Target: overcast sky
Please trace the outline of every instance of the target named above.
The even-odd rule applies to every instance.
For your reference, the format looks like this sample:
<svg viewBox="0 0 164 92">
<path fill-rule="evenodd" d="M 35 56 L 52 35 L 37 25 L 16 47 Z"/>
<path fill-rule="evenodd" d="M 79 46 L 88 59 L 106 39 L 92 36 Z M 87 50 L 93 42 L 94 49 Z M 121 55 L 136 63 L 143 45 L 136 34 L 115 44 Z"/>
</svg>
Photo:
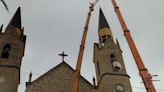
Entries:
<svg viewBox="0 0 164 92">
<path fill-rule="evenodd" d="M 25 29 L 25 34 L 27 35 L 27 39 L 25 51 L 25 56 L 24 56 L 21 68 L 21 83 L 19 87 L 19 92 L 24 92 L 25 88 L 25 83 L 28 79 L 29 72 L 32 71 L 33 73 L 33 80 L 40 76 L 52 68 L 61 63 L 61 58 L 57 55 L 63 51 L 69 56 L 65 60 L 68 64 L 74 68 L 76 64 L 79 47 L 88 9 L 89 0 L 5 0 L 8 5 L 10 10 L 9 14 L 6 10 L 1 2 L 0 5 L 0 24 L 4 24 L 6 26 L 15 12 L 18 6 L 21 6 L 22 12 L 22 24 Z M 164 42 L 163 44 L 164 36 L 164 0 L 116 0 L 120 7 L 120 9 L 133 38 L 140 53 L 145 65 L 148 69 L 150 73 L 154 74 L 158 74 L 159 76 L 152 79 L 157 80 L 161 80 L 158 82 L 154 82 L 157 92 L 164 92 L 164 75 L 163 71 L 164 59 Z M 110 0 L 100 0 L 100 1 L 95 8 L 95 10 L 92 15 L 88 33 L 87 38 L 81 73 L 86 79 L 92 83 L 92 77 L 95 76 L 95 70 L 93 62 L 93 43 L 98 41 L 97 28 L 98 30 L 98 18 L 99 8 L 101 7 L 111 28 L 113 32 L 114 39 L 118 38 L 120 44 L 123 51 L 123 55 L 127 70 L 128 73 L 131 77 L 131 83 L 133 88 L 133 92 L 146 92 L 142 83 L 135 63 L 128 46 L 117 18 Z"/>
</svg>

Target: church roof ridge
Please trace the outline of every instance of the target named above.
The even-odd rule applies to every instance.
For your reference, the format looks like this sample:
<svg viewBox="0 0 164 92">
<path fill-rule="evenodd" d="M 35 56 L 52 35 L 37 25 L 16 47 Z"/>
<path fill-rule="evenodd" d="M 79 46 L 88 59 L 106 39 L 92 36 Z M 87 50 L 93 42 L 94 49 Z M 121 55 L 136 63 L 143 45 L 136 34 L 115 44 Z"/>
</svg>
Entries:
<svg viewBox="0 0 164 92">
<path fill-rule="evenodd" d="M 60 63 L 49 70 L 37 78 L 31 82 L 32 84 L 36 81 L 47 75 L 49 73 L 57 68 L 61 65 L 63 65 L 63 64 L 67 66 L 74 71 L 75 71 L 70 65 L 65 62 L 62 62 Z"/>
<path fill-rule="evenodd" d="M 65 62 L 62 62 L 60 63 L 46 72 L 31 82 L 31 85 L 35 83 L 45 76 L 48 75 L 48 74 L 62 65 L 66 65 L 68 67 L 74 72 L 75 72 L 75 68 L 74 70 L 69 64 Z M 93 86 L 92 83 L 91 83 L 81 75 L 80 74 L 80 78 L 85 79 L 83 80 L 91 86 Z"/>
</svg>

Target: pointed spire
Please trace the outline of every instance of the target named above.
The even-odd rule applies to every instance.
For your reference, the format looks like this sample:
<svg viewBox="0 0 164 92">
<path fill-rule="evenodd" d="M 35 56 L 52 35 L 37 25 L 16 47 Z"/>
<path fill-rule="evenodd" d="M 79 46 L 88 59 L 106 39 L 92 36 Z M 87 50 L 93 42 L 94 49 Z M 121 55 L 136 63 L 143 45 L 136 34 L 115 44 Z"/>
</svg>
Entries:
<svg viewBox="0 0 164 92">
<path fill-rule="evenodd" d="M 100 7 L 99 16 L 99 30 L 106 27 L 109 28 L 110 28 L 103 13 L 101 8 Z"/>
<path fill-rule="evenodd" d="M 3 30 L 3 23 L 0 28 L 0 34 Z"/>
<path fill-rule="evenodd" d="M 118 39 L 116 39 L 116 42 L 119 48 L 120 48 L 120 45 Z"/>
<path fill-rule="evenodd" d="M 95 77 L 93 75 L 93 85 L 96 86 Z"/>
<path fill-rule="evenodd" d="M 8 25 L 7 28 L 11 26 L 19 28 L 21 31 L 21 8 L 19 7 L 14 15 Z"/>
<path fill-rule="evenodd" d="M 118 39 L 116 39 L 116 43 L 118 47 L 121 51 L 122 52 Z"/>
<path fill-rule="evenodd" d="M 22 27 L 21 31 L 23 32 L 21 32 L 23 36 L 24 32 L 24 27 Z"/>
<path fill-rule="evenodd" d="M 98 30 L 99 38 L 100 43 L 104 43 L 106 39 L 107 41 L 108 38 L 112 38 L 112 32 L 109 26 L 103 13 L 101 9 L 100 7 L 99 18 L 99 30 L 98 28 L 99 32 Z"/>
<path fill-rule="evenodd" d="M 32 78 L 32 72 L 30 72 L 29 77 L 29 84 L 31 82 Z"/>
<path fill-rule="evenodd" d="M 28 87 L 26 86 L 31 85 L 32 81 L 31 83 L 32 77 L 32 72 L 30 72 L 29 77 L 29 81 L 25 83 L 27 84 L 24 86 Z"/>
<path fill-rule="evenodd" d="M 31 82 L 32 78 L 32 72 L 30 72 L 29 77 L 29 82 Z"/>
</svg>

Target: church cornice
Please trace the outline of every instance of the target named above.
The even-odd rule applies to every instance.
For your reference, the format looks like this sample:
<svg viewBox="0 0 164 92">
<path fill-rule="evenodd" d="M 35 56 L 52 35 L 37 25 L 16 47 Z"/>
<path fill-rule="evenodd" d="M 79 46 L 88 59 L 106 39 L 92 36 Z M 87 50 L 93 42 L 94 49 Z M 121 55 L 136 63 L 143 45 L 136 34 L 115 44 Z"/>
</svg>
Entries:
<svg viewBox="0 0 164 92">
<path fill-rule="evenodd" d="M 119 76 L 127 77 L 130 78 L 130 76 L 126 74 L 122 74 L 112 73 L 104 73 L 103 75 L 102 73 L 102 77 L 101 75 L 99 82 L 98 80 L 98 85 L 99 85 L 103 78 L 104 77 L 108 75 Z"/>
</svg>

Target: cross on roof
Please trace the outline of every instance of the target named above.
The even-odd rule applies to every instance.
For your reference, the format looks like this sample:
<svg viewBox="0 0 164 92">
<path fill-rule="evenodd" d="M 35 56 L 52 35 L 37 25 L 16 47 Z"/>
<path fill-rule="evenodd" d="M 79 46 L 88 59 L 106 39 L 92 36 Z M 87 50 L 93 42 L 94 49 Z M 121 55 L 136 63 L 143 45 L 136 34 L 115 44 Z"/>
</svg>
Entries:
<svg viewBox="0 0 164 92">
<path fill-rule="evenodd" d="M 62 57 L 62 61 L 64 62 L 64 57 L 69 56 L 63 52 L 65 51 L 63 51 L 62 54 L 60 54 L 58 55 Z"/>
</svg>

